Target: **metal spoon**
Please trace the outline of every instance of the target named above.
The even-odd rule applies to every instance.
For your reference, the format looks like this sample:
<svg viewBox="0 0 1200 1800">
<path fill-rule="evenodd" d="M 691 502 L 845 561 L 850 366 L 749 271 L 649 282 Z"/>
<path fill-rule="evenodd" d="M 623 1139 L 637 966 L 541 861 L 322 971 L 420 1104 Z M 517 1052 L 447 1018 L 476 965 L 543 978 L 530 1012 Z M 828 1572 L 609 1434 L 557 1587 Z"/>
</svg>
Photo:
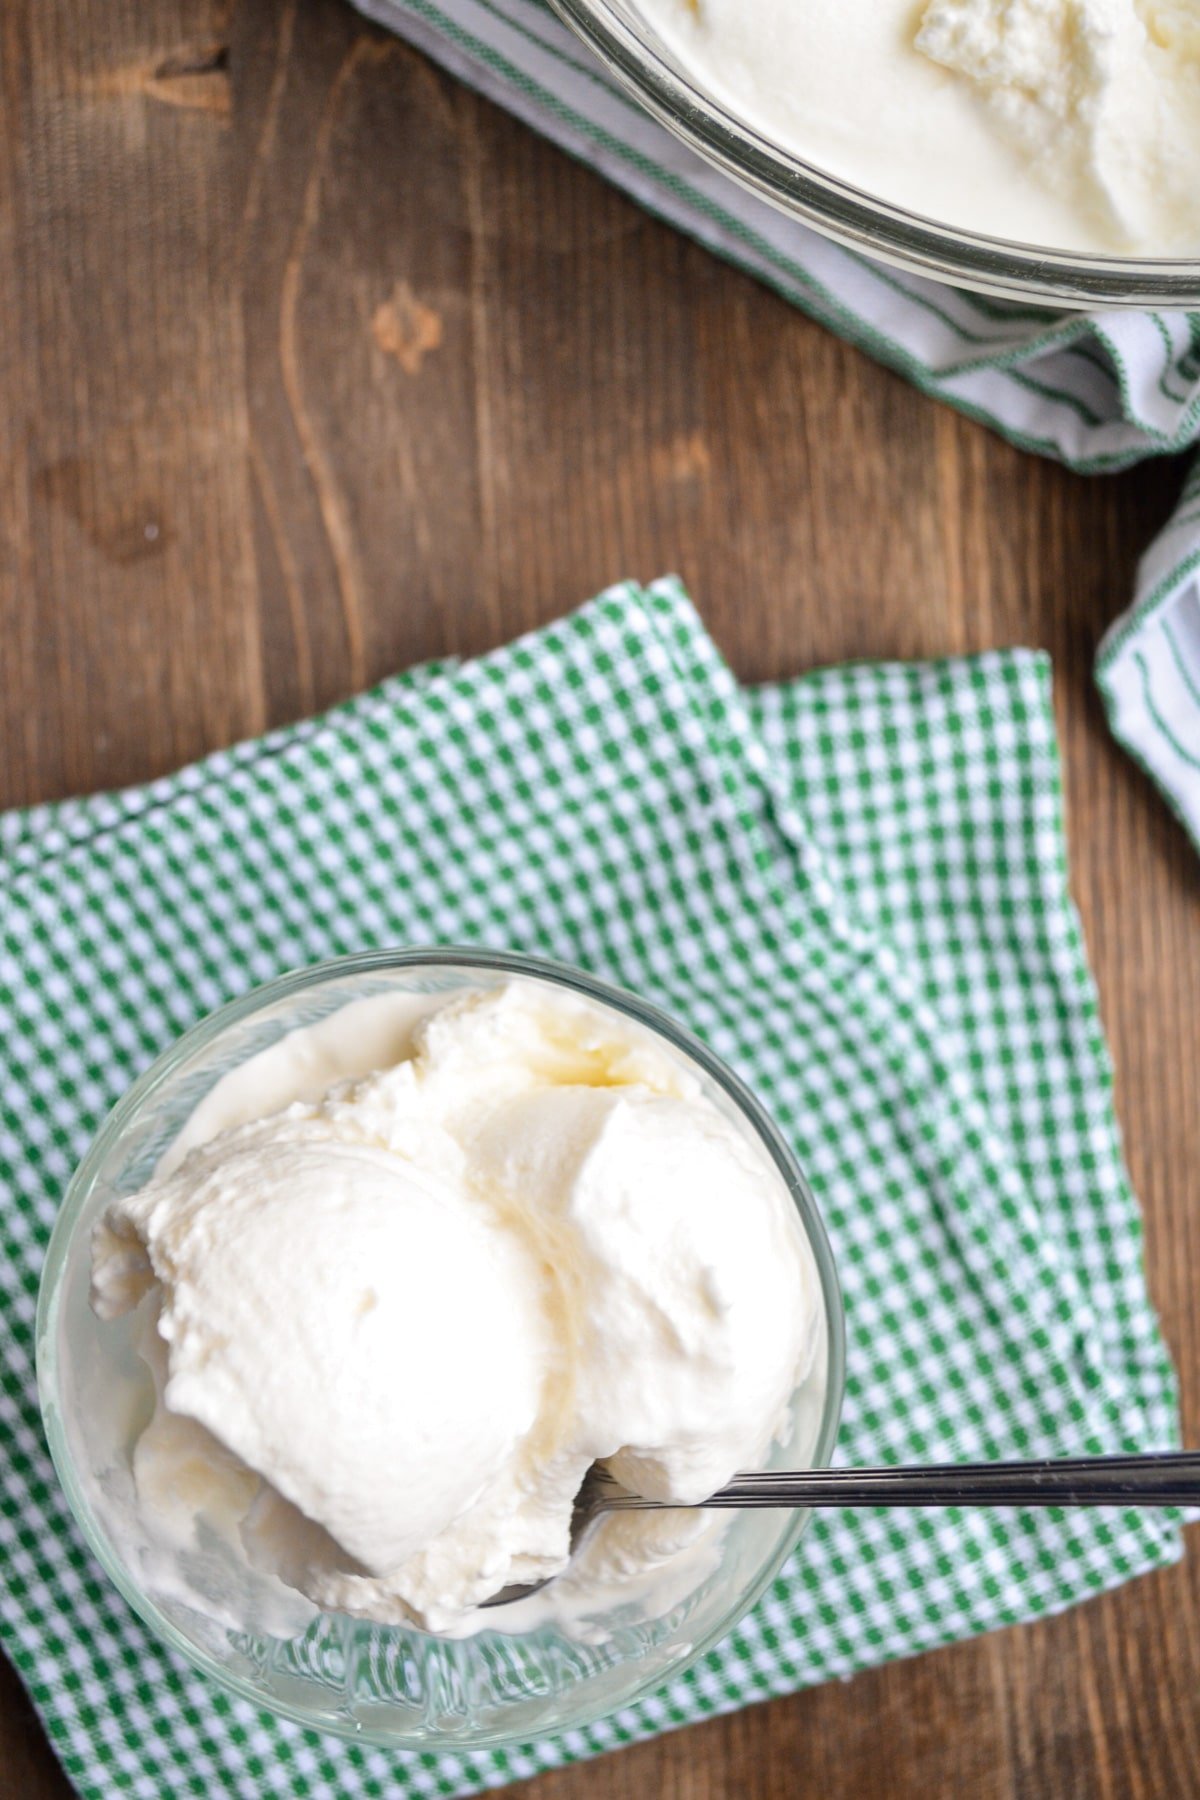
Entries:
<svg viewBox="0 0 1200 1800">
<path fill-rule="evenodd" d="M 740 1474 L 698 1506 L 706 1508 L 933 1507 L 984 1505 L 1026 1508 L 1077 1505 L 1108 1507 L 1184 1507 L 1200 1505 L 1200 1451 L 1008 1462 Z M 574 1505 L 569 1553 L 574 1557 L 602 1515 L 622 1510 L 663 1510 L 678 1504 L 642 1498 L 623 1489 L 599 1463 L 587 1474 Z M 549 1579 L 506 1586 L 481 1605 L 487 1609 L 524 1599 L 548 1585 Z"/>
</svg>

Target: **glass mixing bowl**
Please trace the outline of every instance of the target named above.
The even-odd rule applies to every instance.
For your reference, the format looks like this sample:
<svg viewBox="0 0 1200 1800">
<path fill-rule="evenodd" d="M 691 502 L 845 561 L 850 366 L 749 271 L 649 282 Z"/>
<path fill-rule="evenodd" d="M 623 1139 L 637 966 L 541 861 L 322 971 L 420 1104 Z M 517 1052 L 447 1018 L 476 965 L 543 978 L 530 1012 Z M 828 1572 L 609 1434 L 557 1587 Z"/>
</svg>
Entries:
<svg viewBox="0 0 1200 1800">
<path fill-rule="evenodd" d="M 1123 306 L 1200 307 L 1200 260 L 1147 259 L 1086 254 L 1011 242 L 952 227 L 895 206 L 828 173 L 776 145 L 702 87 L 632 0 L 549 0 L 554 10 L 600 57 L 614 75 L 650 113 L 687 144 L 752 192 L 852 249 L 943 282 L 1017 300 L 1073 308 Z"/>
<path fill-rule="evenodd" d="M 520 1634 L 497 1629 L 458 1641 L 323 1613 L 298 1628 L 261 1609 L 233 1570 L 237 1606 L 225 1624 L 198 1606 L 185 1559 L 163 1571 L 162 1546 L 138 1510 L 130 1468 L 131 1450 L 153 1407 L 153 1389 L 127 1319 L 101 1323 L 89 1305 L 90 1242 L 94 1225 L 112 1196 L 140 1188 L 203 1097 L 226 1075 L 297 1027 L 310 1025 L 353 1000 L 393 991 L 419 995 L 495 985 L 516 974 L 573 989 L 647 1027 L 694 1067 L 710 1099 L 757 1137 L 791 1194 L 817 1266 L 825 1316 L 823 1372 L 796 1395 L 791 1442 L 778 1446 L 772 1466 L 828 1465 L 836 1438 L 844 1385 L 844 1317 L 829 1244 L 810 1191 L 785 1142 L 750 1092 L 708 1049 L 654 1007 L 574 970 L 516 955 L 440 949 L 358 955 L 294 973 L 257 989 L 198 1024 L 153 1064 L 112 1113 L 70 1184 L 51 1239 L 39 1299 L 37 1342 L 39 1390 L 50 1448 L 66 1494 L 93 1551 L 128 1602 L 159 1637 L 227 1689 L 309 1726 L 387 1747 L 461 1750 L 511 1744 L 584 1725 L 662 1686 L 730 1630 L 757 1600 L 795 1546 L 809 1515 L 770 1511 L 730 1515 L 716 1561 L 690 1593 L 672 1598 L 659 1618 L 615 1613 L 586 1642 L 555 1625 Z"/>
</svg>

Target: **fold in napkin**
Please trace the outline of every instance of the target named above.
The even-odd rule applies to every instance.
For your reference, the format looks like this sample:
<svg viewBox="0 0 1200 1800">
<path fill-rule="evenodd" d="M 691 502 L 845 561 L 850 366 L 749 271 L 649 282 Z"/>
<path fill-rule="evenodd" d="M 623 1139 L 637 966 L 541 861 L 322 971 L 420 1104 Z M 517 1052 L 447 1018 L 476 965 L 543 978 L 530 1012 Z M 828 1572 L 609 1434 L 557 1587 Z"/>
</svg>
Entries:
<svg viewBox="0 0 1200 1800">
<path fill-rule="evenodd" d="M 0 1032 L 8 1066 L 0 1106 L 0 1629 L 70 1776 L 84 1795 L 384 1796 L 468 1792 L 988 1628 L 1052 1612 L 1180 1554 L 1179 1528 L 1164 1514 L 864 1513 L 820 1517 L 758 1610 L 695 1670 L 658 1696 L 587 1730 L 507 1754 L 395 1756 L 318 1737 L 225 1696 L 157 1644 L 90 1560 L 55 1481 L 39 1427 L 32 1362 L 34 1297 L 45 1244 L 65 1182 L 111 1104 L 154 1055 L 209 1009 L 286 968 L 369 946 L 469 941 L 559 957 L 652 998 L 697 1030 L 754 1086 L 795 1146 L 828 1222 L 847 1302 L 850 1370 L 840 1457 L 847 1464 L 1169 1447 L 1178 1440 L 1173 1376 L 1143 1282 L 1139 1217 L 1121 1160 L 1107 1055 L 1067 877 L 1049 665 L 1035 653 L 820 672 L 779 687 L 740 692 L 677 583 L 614 589 L 572 617 L 478 661 L 398 679 L 319 719 L 136 790 L 8 816 L 0 830 Z"/>
<path fill-rule="evenodd" d="M 1016 444 L 1085 471 L 1120 470 L 1147 456 L 1183 451 L 1200 439 L 1200 312 L 1120 310 L 1085 315 L 991 299 L 885 266 L 830 242 L 751 194 L 706 163 L 650 117 L 541 0 L 354 0 L 360 11 L 399 33 L 460 78 L 602 173 L 651 211 L 677 225 L 933 395 L 992 426 Z M 1096 673 L 1114 732 L 1158 784 L 1199 847 L 1200 837 L 1200 494 L 1194 483 L 1139 573 L 1134 607 L 1116 624 L 1101 649 Z"/>
</svg>

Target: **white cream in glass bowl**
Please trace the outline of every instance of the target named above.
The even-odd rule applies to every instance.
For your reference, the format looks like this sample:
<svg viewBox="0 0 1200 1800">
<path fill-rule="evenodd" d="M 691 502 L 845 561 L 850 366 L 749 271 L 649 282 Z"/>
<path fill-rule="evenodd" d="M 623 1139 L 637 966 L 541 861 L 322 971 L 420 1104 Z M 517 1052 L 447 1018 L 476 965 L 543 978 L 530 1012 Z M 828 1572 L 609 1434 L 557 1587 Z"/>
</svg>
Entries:
<svg viewBox="0 0 1200 1800">
<path fill-rule="evenodd" d="M 713 162 L 770 201 L 849 245 L 940 279 L 1013 297 L 1081 304 L 1200 304 L 1200 13 L 1195 0 L 552 0 L 553 5 L 656 116 Z"/>
<path fill-rule="evenodd" d="M 742 1466 L 824 1466 L 832 1453 L 843 1383 L 842 1316 L 829 1248 L 802 1175 L 758 1104 L 710 1052 L 649 1006 L 573 971 L 519 957 L 467 950 L 365 955 L 282 978 L 205 1020 L 145 1074 L 113 1115 L 72 1183 L 49 1250 L 39 1313 L 39 1380 L 52 1453 L 79 1520 L 106 1569 L 154 1631 L 231 1689 L 313 1726 L 396 1746 L 483 1747 L 580 1725 L 662 1684 L 734 1624 L 796 1543 L 803 1515 L 675 1510 L 611 1517 L 570 1557 L 570 1503 L 593 1460 L 651 1498 L 697 1502 Z M 480 1604 L 502 1586 L 552 1577 L 539 1595 L 493 1611 Z"/>
</svg>

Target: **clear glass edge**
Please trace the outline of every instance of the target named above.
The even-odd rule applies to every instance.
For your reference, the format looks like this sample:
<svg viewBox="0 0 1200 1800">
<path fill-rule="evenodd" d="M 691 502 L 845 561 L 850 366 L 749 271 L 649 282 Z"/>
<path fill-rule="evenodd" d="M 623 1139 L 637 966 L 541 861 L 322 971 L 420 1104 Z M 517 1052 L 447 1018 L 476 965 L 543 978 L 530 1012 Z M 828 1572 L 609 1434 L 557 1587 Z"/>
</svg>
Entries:
<svg viewBox="0 0 1200 1800">
<path fill-rule="evenodd" d="M 1050 302 L 1072 309 L 1105 306 L 1185 309 L 1200 306 L 1200 259 L 1154 259 L 1093 255 L 1018 243 L 950 227 L 884 201 L 780 149 L 674 71 L 601 0 L 547 0 L 551 8 L 655 118 L 707 160 L 756 195 L 850 249 L 933 279 L 1010 300 Z"/>
<path fill-rule="evenodd" d="M 163 1642 L 219 1687 L 309 1729 L 389 1750 L 453 1751 L 454 1739 L 394 1733 L 333 1718 L 317 1721 L 301 1707 L 266 1699 L 253 1683 L 229 1673 L 185 1637 L 129 1577 L 94 1518 L 75 1476 L 73 1459 L 57 1401 L 55 1346 L 62 1273 L 74 1226 L 113 1143 L 160 1086 L 185 1061 L 244 1018 L 308 988 L 341 977 L 403 969 L 443 967 L 527 975 L 557 982 L 623 1011 L 667 1039 L 702 1067 L 744 1114 L 778 1167 L 799 1213 L 817 1265 L 827 1320 L 829 1366 L 821 1424 L 812 1467 L 829 1467 L 836 1446 L 845 1388 L 845 1312 L 831 1247 L 815 1198 L 792 1151 L 755 1095 L 709 1047 L 651 1002 L 580 970 L 554 960 L 463 946 L 431 946 L 403 950 L 362 952 L 290 972 L 248 991 L 200 1020 L 156 1058 L 112 1109 L 68 1184 L 50 1237 L 40 1281 L 35 1325 L 36 1373 L 40 1408 L 52 1461 L 72 1512 L 95 1558 L 128 1604 Z M 698 1643 L 667 1679 L 676 1681 L 753 1609 L 794 1551 L 812 1516 L 811 1510 L 798 1510 L 779 1550 L 726 1617 Z M 525 1743 L 523 1735 L 472 1733 L 471 1750 L 503 1749 Z M 632 1706 L 665 1685 L 656 1675 L 622 1699 L 621 1707 Z M 572 1717 L 565 1729 L 582 1730 L 611 1711 L 609 1705 Z"/>
</svg>

